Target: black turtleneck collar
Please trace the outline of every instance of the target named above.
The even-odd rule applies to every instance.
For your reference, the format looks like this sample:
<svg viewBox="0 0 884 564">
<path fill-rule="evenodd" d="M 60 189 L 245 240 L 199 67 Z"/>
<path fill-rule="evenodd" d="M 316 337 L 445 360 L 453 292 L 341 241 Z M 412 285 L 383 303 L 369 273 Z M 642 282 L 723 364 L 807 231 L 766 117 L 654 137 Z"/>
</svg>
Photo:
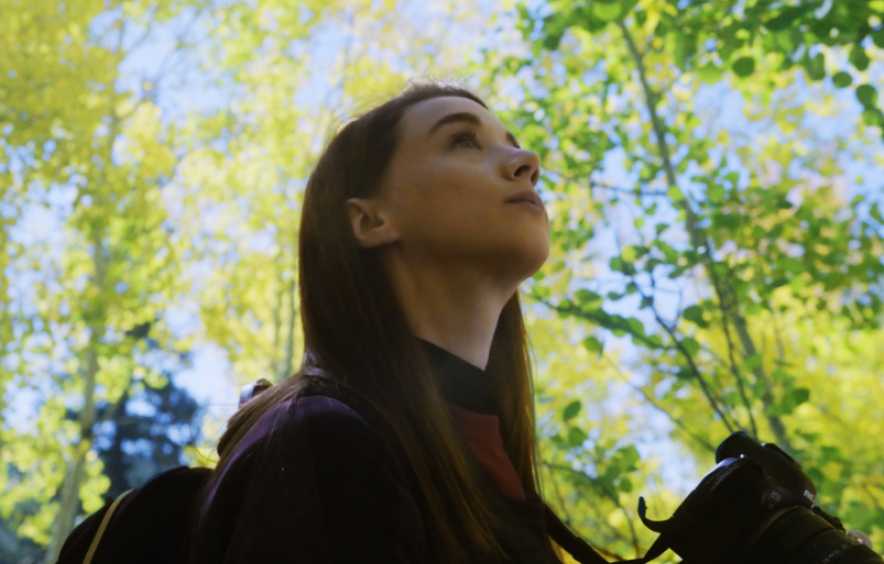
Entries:
<svg viewBox="0 0 884 564">
<path fill-rule="evenodd" d="M 448 351 L 424 339 L 418 338 L 426 353 L 432 370 L 441 383 L 443 392 L 448 402 L 464 409 L 480 413 L 496 415 L 493 400 L 491 379 L 486 372 Z"/>
</svg>

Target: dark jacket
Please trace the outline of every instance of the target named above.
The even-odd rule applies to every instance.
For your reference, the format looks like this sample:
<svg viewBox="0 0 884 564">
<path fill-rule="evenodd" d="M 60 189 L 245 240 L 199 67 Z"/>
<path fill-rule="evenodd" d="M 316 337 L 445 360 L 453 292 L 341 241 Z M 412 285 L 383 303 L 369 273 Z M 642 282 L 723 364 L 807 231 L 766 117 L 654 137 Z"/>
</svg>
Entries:
<svg viewBox="0 0 884 564">
<path fill-rule="evenodd" d="M 223 474 L 205 494 L 204 502 L 194 513 L 169 515 L 170 508 L 187 506 L 193 498 L 194 486 L 165 486 L 165 494 L 155 492 L 153 501 L 141 499 L 148 490 L 160 490 L 152 481 L 125 499 L 107 532 L 123 531 L 128 507 L 138 503 L 151 507 L 152 515 L 128 511 L 129 517 L 143 519 L 142 535 L 161 526 L 164 520 L 179 526 L 196 524 L 192 537 L 178 544 L 173 552 L 156 552 L 172 537 L 158 534 L 157 545 L 127 555 L 120 543 L 100 547 L 93 564 L 116 561 L 125 555 L 128 562 L 189 562 L 193 564 L 275 563 L 336 564 L 359 562 L 434 564 L 437 560 L 425 517 L 432 510 L 421 497 L 415 475 L 387 425 L 369 405 L 342 388 L 318 380 L 301 399 L 278 405 L 265 414 L 237 445 Z M 480 421 L 482 429 L 464 428 L 468 443 L 482 437 L 479 478 L 489 491 L 498 491 L 498 513 L 511 520 L 501 540 L 515 562 L 527 564 L 558 564 L 558 560 L 541 539 L 548 533 L 581 562 L 604 562 L 569 531 L 539 499 L 526 496 L 512 481 L 514 470 L 502 450 L 499 435 L 495 441 L 486 422 L 495 420 L 480 381 L 485 372 L 427 342 L 432 365 L 445 380 L 447 398 L 457 412 L 475 415 L 457 421 Z M 188 475 L 189 484 L 205 484 L 206 471 Z M 187 504 L 162 501 L 173 488 Z M 79 553 L 66 543 L 68 555 Z M 189 544 L 189 559 L 184 555 Z"/>
</svg>

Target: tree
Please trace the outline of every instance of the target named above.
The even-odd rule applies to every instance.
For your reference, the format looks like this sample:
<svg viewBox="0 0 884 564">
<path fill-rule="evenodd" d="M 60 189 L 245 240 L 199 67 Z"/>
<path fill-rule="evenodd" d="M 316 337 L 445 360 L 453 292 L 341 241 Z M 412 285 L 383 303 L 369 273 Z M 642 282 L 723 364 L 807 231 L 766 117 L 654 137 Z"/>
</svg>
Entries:
<svg viewBox="0 0 884 564">
<path fill-rule="evenodd" d="M 194 399 L 184 390 L 174 385 L 168 372 L 163 385 L 155 388 L 140 382 L 124 392 L 123 398 L 115 404 L 106 403 L 98 408 L 99 416 L 104 422 L 96 438 L 96 449 L 110 483 L 105 496 L 116 497 L 128 490 L 142 485 L 153 476 L 186 463 L 186 447 L 196 445 L 201 440 L 198 425 L 199 407 Z"/>
<path fill-rule="evenodd" d="M 174 169 L 177 157 L 170 151 L 150 89 L 129 89 L 119 80 L 124 60 L 150 37 L 151 26 L 182 14 L 198 14 L 199 3 L 174 1 L 148 4 L 128 2 L 27 3 L 11 1 L 11 17 L 3 17 L 5 56 L 0 81 L 0 118 L 7 161 L 2 167 L 5 253 L 1 344 L 5 354 L 1 378 L 5 408 L 11 391 L 30 390 L 35 402 L 17 408 L 29 413 L 29 425 L 3 427 L 0 481 L 3 492 L 0 514 L 19 523 L 17 534 L 49 546 L 45 560 L 53 563 L 81 508 L 88 513 L 100 508 L 108 482 L 94 447 L 99 403 L 118 404 L 132 383 L 141 380 L 156 387 L 162 375 L 144 355 L 144 344 L 130 334 L 135 328 L 155 322 L 171 296 L 178 292 L 177 259 L 167 239 L 167 213 L 159 191 Z M 56 238 L 28 236 L 19 223 L 39 216 L 62 227 Z M 168 341 L 168 330 L 160 323 L 153 327 L 157 338 Z M 18 519 L 29 503 L 37 503 L 39 509 Z M 65 416 L 70 409 L 77 413 L 74 421 Z M 151 77 L 154 87 L 163 76 Z"/>
<path fill-rule="evenodd" d="M 236 3 L 215 13 L 222 25 L 205 48 L 215 54 L 205 68 L 231 99 L 220 111 L 191 113 L 181 138 L 182 176 L 177 197 L 184 211 L 178 226 L 183 240 L 198 242 L 188 249 L 190 260 L 207 266 L 208 274 L 198 273 L 199 307 L 203 330 L 193 334 L 186 347 L 214 342 L 226 352 L 238 385 L 263 377 L 276 382 L 292 374 L 303 351 L 297 289 L 297 238 L 302 192 L 316 158 L 333 131 L 353 113 L 398 91 L 409 77 L 443 72 L 444 64 L 455 59 L 454 51 L 438 62 L 446 32 L 474 9 L 469 2 L 448 2 L 444 19 L 433 21 L 429 32 L 404 14 L 406 2 L 339 1 L 295 4 L 266 0 L 251 4 Z M 321 66 L 309 54 L 323 53 Z"/>
<path fill-rule="evenodd" d="M 181 458 L 181 433 L 147 424 L 157 419 L 184 423 L 196 407 L 168 381 L 174 369 L 158 361 L 213 343 L 227 353 L 236 385 L 262 377 L 277 381 L 291 374 L 302 351 L 296 285 L 298 219 L 303 186 L 324 143 L 341 121 L 397 92 L 409 77 L 455 74 L 477 89 L 524 145 L 541 153 L 553 246 L 547 266 L 524 285 L 531 338 L 538 356 L 537 391 L 542 476 L 547 498 L 569 523 L 612 557 L 643 553 L 655 535 L 635 524 L 635 497 L 647 495 L 653 517 L 670 514 L 726 433 L 740 427 L 795 452 L 819 485 L 823 507 L 884 543 L 884 471 L 868 445 L 880 434 L 881 351 L 882 204 L 876 178 L 849 173 L 861 161 L 880 164 L 881 115 L 875 84 L 881 70 L 881 0 L 829 2 L 614 0 L 532 2 L 491 10 L 472 2 L 452 2 L 421 18 L 409 1 L 205 2 L 194 0 L 52 3 L 5 0 L 0 37 L 0 240 L 0 411 L 0 516 L 21 550 L 53 555 L 78 517 Z M 222 101 L 169 119 L 171 79 L 181 63 Z M 175 37 L 171 50 L 147 76 L 131 68 L 156 35 Z M 167 321 L 173 307 L 195 312 L 199 328 L 182 337 Z M 223 417 L 203 425 L 206 446 Z M 480 56 L 464 69 L 477 45 Z M 500 26 L 487 29 L 492 12 Z"/>
<path fill-rule="evenodd" d="M 559 315 L 598 329 L 584 339 L 585 348 L 606 358 L 626 336 L 642 352 L 631 381 L 647 408 L 667 413 L 673 422 L 672 433 L 702 461 L 727 433 L 741 428 L 794 452 L 820 485 L 820 503 L 849 523 L 870 527 L 878 539 L 884 538 L 884 513 L 880 513 L 880 462 L 866 456 L 862 445 L 875 444 L 877 425 L 861 431 L 869 408 L 846 410 L 842 406 L 881 402 L 880 385 L 861 393 L 842 387 L 836 393 L 819 373 L 820 335 L 826 335 L 830 366 L 845 382 L 880 381 L 880 352 L 855 345 L 880 337 L 884 228 L 874 186 L 842 176 L 845 160 L 881 143 L 864 135 L 878 111 L 868 84 L 855 90 L 862 109 L 845 107 L 822 77 L 832 73 L 835 88 L 847 86 L 843 75 L 833 72 L 846 54 L 853 68 L 840 67 L 862 83 L 882 56 L 871 43 L 881 36 L 881 11 L 877 3 L 837 3 L 807 2 L 796 8 L 770 2 L 561 2 L 518 7 L 521 34 L 531 50 L 531 57 L 507 47 L 486 51 L 487 89 L 514 88 L 517 94 L 501 102 L 501 119 L 517 124 L 524 145 L 540 149 L 546 171 L 545 186 L 555 212 L 553 257 L 531 286 L 534 298 Z M 592 496 L 608 462 L 627 472 L 634 457 L 613 434 L 609 449 L 570 484 Z M 818 133 L 814 121 L 840 111 L 863 116 L 855 129 L 827 140 Z M 586 428 L 578 427 L 553 456 L 591 455 L 593 451 L 577 448 Z M 818 430 L 818 419 L 858 433 L 840 443 Z M 742 104 L 742 119 L 722 115 L 720 101 L 729 96 Z M 641 552 L 634 541 L 615 543 L 616 550 Z M 568 421 L 580 404 L 569 403 L 561 415 Z M 839 354 L 842 347 L 862 357 Z"/>
</svg>

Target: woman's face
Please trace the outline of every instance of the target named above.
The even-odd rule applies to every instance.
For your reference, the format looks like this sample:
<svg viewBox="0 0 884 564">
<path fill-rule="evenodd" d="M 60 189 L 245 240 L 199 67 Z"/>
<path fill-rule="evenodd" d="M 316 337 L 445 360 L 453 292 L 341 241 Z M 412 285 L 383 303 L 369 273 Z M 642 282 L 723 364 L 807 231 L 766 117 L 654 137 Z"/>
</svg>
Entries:
<svg viewBox="0 0 884 564">
<path fill-rule="evenodd" d="M 492 113 L 474 101 L 459 97 L 438 97 L 415 104 L 407 109 L 400 123 L 400 139 L 382 184 L 381 193 L 372 204 L 380 220 L 375 231 L 363 229 L 364 238 L 357 236 L 363 246 L 396 241 L 407 261 L 431 261 L 446 266 L 471 268 L 518 283 L 534 274 L 545 262 L 549 253 L 549 226 L 547 212 L 523 203 L 506 203 L 507 199 L 521 191 L 534 189 L 539 177 L 540 159 L 535 152 L 523 149 Z M 360 220 L 350 215 L 358 234 Z"/>
</svg>

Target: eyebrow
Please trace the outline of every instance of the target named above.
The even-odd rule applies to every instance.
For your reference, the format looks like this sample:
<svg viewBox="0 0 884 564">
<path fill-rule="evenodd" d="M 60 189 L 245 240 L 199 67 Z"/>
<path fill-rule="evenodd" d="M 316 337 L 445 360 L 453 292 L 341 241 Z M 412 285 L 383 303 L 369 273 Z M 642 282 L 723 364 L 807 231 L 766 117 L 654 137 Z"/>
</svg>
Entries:
<svg viewBox="0 0 884 564">
<path fill-rule="evenodd" d="M 435 131 L 445 125 L 460 122 L 466 122 L 480 127 L 482 123 L 478 116 L 470 112 L 458 112 L 447 115 L 436 122 L 428 132 L 428 136 L 432 136 Z M 506 130 L 506 137 L 516 148 L 522 148 L 512 133 Z"/>
</svg>

